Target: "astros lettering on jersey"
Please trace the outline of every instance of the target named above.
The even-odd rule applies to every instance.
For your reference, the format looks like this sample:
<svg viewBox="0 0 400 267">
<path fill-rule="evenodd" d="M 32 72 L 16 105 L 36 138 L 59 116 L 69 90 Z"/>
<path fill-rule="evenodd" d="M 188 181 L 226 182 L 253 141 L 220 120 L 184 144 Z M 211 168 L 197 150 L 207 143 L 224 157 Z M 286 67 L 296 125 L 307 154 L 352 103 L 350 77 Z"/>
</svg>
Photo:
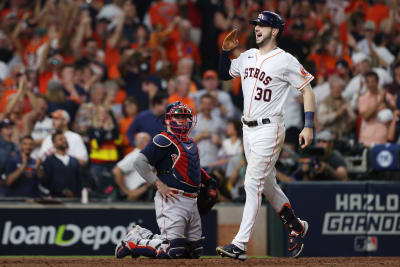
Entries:
<svg viewBox="0 0 400 267">
<path fill-rule="evenodd" d="M 279 48 L 277 48 L 262 56 L 257 49 L 251 49 L 244 52 L 236 59 L 232 60 L 229 73 L 233 78 L 241 76 L 244 100 L 243 116 L 247 120 L 255 120 L 259 118 L 264 118 L 276 116 L 283 116 L 283 106 L 289 92 L 289 87 L 292 86 L 299 90 L 303 88 L 314 79 L 314 76 L 307 72 L 294 56 Z M 251 90 L 244 90 L 249 87 Z"/>
</svg>

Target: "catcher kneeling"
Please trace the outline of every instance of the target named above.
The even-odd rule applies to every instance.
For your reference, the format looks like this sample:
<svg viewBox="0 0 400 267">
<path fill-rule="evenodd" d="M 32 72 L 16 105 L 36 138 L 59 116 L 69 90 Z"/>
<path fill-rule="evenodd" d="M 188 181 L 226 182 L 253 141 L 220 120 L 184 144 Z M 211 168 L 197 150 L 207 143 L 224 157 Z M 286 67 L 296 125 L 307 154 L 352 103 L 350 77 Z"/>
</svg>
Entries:
<svg viewBox="0 0 400 267">
<path fill-rule="evenodd" d="M 216 182 L 200 167 L 199 154 L 196 143 L 187 136 L 196 122 L 196 117 L 188 107 L 178 101 L 167 106 L 164 121 L 167 129 L 154 137 L 152 141 L 142 150 L 134 163 L 138 173 L 157 188 L 157 192 L 155 196 L 155 205 L 157 221 L 161 234 L 154 234 L 149 230 L 138 225 L 133 227 L 115 249 L 115 258 L 122 258 L 129 255 L 133 257 L 145 256 L 153 258 L 199 258 L 203 252 L 203 242 L 200 213 L 207 213 L 216 202 Z M 157 171 L 157 177 L 152 171 L 152 165 Z"/>
</svg>

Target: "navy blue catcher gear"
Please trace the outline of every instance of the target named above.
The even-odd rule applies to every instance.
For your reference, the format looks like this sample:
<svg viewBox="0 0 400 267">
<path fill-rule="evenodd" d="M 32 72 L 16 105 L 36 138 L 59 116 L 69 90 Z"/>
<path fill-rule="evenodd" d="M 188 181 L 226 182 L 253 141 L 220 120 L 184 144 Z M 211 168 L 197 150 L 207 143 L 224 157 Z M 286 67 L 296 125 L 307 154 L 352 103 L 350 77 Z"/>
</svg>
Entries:
<svg viewBox="0 0 400 267">
<path fill-rule="evenodd" d="M 278 28 L 279 30 L 279 34 L 278 32 L 277 38 L 279 38 L 279 37 L 283 31 L 285 24 L 285 23 L 281 17 L 277 14 L 273 12 L 269 11 L 263 11 L 258 15 L 257 19 L 250 21 L 251 24 L 255 25 L 260 24 L 272 27 L 273 28 Z"/>
<path fill-rule="evenodd" d="M 180 141 L 184 142 L 188 142 L 188 135 L 193 126 L 196 124 L 197 119 L 196 115 L 193 114 L 191 109 L 186 105 L 178 101 L 173 103 L 172 103 L 167 106 L 164 121 L 165 124 L 170 127 L 171 131 L 177 136 Z"/>
</svg>

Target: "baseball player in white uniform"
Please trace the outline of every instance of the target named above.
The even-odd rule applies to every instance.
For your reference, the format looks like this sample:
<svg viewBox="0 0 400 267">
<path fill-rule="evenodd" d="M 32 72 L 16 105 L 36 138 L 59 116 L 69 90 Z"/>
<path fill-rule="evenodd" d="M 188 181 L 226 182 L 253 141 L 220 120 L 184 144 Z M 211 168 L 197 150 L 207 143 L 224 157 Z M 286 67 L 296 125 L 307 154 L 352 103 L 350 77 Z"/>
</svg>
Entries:
<svg viewBox="0 0 400 267">
<path fill-rule="evenodd" d="M 304 248 L 303 239 L 308 230 L 308 223 L 296 217 L 288 199 L 277 184 L 275 165 L 284 142 L 285 130 L 283 119 L 283 107 L 291 86 L 302 92 L 304 98 L 305 126 L 299 136 L 299 142 L 303 149 L 312 143 L 313 135 L 313 126 L 315 106 L 315 98 L 310 83 L 314 77 L 304 69 L 297 59 L 277 46 L 277 40 L 284 29 L 284 22 L 278 14 L 268 11 L 263 11 L 256 19 L 250 22 L 255 26 L 254 30 L 257 44 L 260 49 L 251 49 L 244 52 L 237 58 L 231 61 L 229 51 L 238 45 L 237 30 L 233 30 L 225 39 L 223 43 L 219 69 L 220 76 L 224 81 L 240 76 L 241 80 L 244 99 L 244 106 L 242 119 L 243 127 L 243 143 L 248 166 L 246 171 L 245 182 L 246 200 L 242 220 L 239 231 L 231 243 L 225 246 L 217 247 L 217 253 L 221 255 L 242 260 L 246 259 L 246 247 L 252 233 L 261 202 L 261 194 L 264 194 L 289 230 L 289 252 L 291 257 L 298 257 Z"/>
</svg>

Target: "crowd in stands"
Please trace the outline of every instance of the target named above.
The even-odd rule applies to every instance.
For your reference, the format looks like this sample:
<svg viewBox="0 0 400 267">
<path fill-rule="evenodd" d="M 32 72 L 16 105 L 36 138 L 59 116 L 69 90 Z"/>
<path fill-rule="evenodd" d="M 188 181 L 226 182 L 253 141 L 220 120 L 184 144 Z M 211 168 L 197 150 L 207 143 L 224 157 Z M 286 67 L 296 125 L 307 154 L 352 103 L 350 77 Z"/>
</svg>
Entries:
<svg viewBox="0 0 400 267">
<path fill-rule="evenodd" d="M 223 39 L 233 29 L 238 29 L 239 45 L 231 53 L 232 59 L 255 45 L 253 27 L 248 22 L 264 10 L 276 11 L 285 21 L 285 29 L 279 41 L 279 46 L 296 57 L 315 78 L 312 83 L 317 103 L 315 138 L 315 148 L 307 153 L 298 150 L 298 135 L 303 126 L 302 95 L 292 87 L 285 105 L 286 140 L 277 166 L 277 179 L 281 182 L 323 180 L 354 180 L 348 169 L 344 157 L 352 151 L 387 143 L 400 144 L 400 0 L 160 0 L 146 1 L 122 0 L 2 0 L 0 6 L 0 197 L 33 197 L 46 196 L 75 199 L 80 197 L 82 188 L 88 188 L 90 198 L 136 201 L 152 199 L 153 189 L 139 176 L 130 163 L 141 149 L 163 128 L 163 115 L 169 102 L 180 101 L 192 108 L 197 115 L 197 124 L 190 135 L 198 144 L 202 167 L 219 180 L 220 201 L 244 200 L 243 182 L 246 164 L 241 139 L 241 112 L 243 103 L 240 78 L 225 82 L 219 80 L 217 72 L 219 55 Z"/>
</svg>

